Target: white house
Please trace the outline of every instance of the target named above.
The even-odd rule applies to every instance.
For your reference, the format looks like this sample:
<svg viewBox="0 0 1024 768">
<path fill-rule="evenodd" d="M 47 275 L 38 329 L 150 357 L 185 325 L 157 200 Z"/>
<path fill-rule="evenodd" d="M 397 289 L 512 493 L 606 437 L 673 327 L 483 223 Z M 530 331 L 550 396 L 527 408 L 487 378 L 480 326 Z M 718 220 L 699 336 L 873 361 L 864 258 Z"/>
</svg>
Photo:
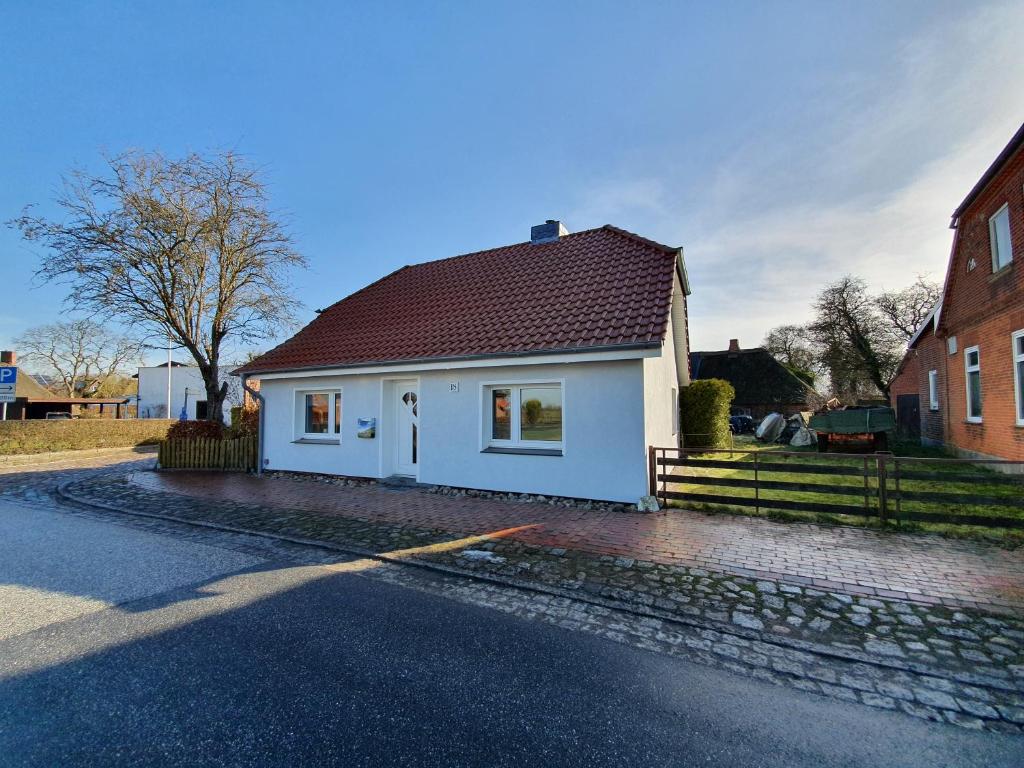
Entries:
<svg viewBox="0 0 1024 768">
<path fill-rule="evenodd" d="M 647 445 L 677 445 L 679 387 L 688 384 L 687 278 L 682 252 L 611 226 L 570 234 L 555 220 L 532 228 L 529 242 L 402 268 L 329 307 L 291 339 L 235 371 L 245 379 L 259 379 L 263 421 L 262 468 L 379 478 L 401 475 L 428 484 L 630 502 L 647 494 Z"/>
<path fill-rule="evenodd" d="M 133 377 L 138 379 L 138 418 L 179 418 L 184 408 L 188 420 L 203 419 L 207 418 L 207 399 L 205 385 L 199 368 L 172 360 L 170 367 L 165 363 L 155 366 L 140 367 Z M 168 371 L 170 371 L 170 409 L 168 412 Z"/>
</svg>

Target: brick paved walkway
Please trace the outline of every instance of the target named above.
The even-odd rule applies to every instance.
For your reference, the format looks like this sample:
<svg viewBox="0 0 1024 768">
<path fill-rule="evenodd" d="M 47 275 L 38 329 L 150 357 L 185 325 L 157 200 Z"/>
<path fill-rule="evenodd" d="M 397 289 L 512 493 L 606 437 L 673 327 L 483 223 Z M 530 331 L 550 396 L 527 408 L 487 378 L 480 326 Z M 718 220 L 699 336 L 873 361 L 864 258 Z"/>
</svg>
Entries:
<svg viewBox="0 0 1024 768">
<path fill-rule="evenodd" d="M 668 565 L 681 565 L 818 587 L 828 590 L 958 606 L 1024 608 L 1024 551 L 1011 551 L 977 542 L 918 535 L 885 533 L 864 529 L 775 522 L 763 519 L 676 511 L 647 515 L 566 508 L 536 503 L 519 503 L 469 497 L 448 497 L 416 489 L 393 490 L 377 486 L 350 487 L 285 479 L 209 473 L 143 473 L 134 474 L 133 481 L 144 488 L 207 499 L 222 500 L 364 519 L 376 523 L 440 530 L 469 535 L 528 525 L 511 537 L 530 545 L 571 549 L 594 554 L 622 556 Z"/>
</svg>

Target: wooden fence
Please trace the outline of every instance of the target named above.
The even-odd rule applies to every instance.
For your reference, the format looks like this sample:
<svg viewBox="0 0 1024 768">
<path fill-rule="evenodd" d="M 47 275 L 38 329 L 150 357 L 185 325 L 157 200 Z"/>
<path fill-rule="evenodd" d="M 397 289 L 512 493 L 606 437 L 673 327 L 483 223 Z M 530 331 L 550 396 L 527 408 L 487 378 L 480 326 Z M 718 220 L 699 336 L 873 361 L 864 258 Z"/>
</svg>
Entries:
<svg viewBox="0 0 1024 768">
<path fill-rule="evenodd" d="M 1017 465 L 1015 469 L 1024 469 L 1024 462 L 898 457 L 886 452 L 862 455 L 773 451 L 767 452 L 720 449 L 691 452 L 676 448 L 651 447 L 649 451 L 650 491 L 664 507 L 672 501 L 771 510 L 848 515 L 898 522 L 907 521 L 1008 528 L 1024 528 L 1024 514 L 1019 517 L 998 514 L 1009 508 L 1024 512 L 1024 474 L 1007 474 L 947 471 L 959 464 L 967 471 L 977 464 Z M 907 481 L 920 485 L 968 483 L 1008 490 L 1006 495 L 907 489 Z M 704 470 L 729 470 L 729 476 L 700 473 Z M 773 479 L 780 474 L 800 476 L 797 481 Z M 801 499 L 777 498 L 779 492 L 801 495 Z M 731 489 L 747 489 L 753 495 L 741 496 Z M 984 506 L 984 514 L 962 511 Z M 936 511 L 921 507 L 942 505 L 946 511 Z"/>
<path fill-rule="evenodd" d="M 242 438 L 219 440 L 204 438 L 172 440 L 165 440 L 159 444 L 158 462 L 161 469 L 205 469 L 227 471 L 248 471 L 257 469 L 257 438 L 252 436 Z"/>
</svg>

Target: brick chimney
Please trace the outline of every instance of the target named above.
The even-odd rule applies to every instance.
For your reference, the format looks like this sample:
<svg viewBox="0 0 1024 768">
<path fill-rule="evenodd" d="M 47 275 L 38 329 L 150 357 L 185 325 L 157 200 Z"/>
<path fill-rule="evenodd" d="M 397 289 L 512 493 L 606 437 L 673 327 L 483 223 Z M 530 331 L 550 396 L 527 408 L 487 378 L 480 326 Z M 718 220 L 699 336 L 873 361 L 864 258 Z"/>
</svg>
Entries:
<svg viewBox="0 0 1024 768">
<path fill-rule="evenodd" d="M 11 366 L 16 365 L 17 356 L 15 351 L 5 350 L 0 352 L 0 365 L 6 365 Z"/>
<path fill-rule="evenodd" d="M 730 339 L 728 351 L 732 353 L 737 353 L 742 350 L 740 350 L 738 339 Z"/>
<path fill-rule="evenodd" d="M 531 226 L 531 244 L 541 244 L 556 241 L 561 237 L 568 234 L 568 231 L 559 220 L 546 220 L 545 224 Z"/>
</svg>

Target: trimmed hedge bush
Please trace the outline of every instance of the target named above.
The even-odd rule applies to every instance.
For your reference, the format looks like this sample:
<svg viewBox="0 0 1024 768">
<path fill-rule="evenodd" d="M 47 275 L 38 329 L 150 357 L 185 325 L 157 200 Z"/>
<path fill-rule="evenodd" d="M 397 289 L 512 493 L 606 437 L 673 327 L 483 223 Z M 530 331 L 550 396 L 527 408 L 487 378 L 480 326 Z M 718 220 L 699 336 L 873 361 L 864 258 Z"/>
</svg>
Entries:
<svg viewBox="0 0 1024 768">
<path fill-rule="evenodd" d="M 729 382 L 718 379 L 696 380 L 680 391 L 681 419 L 683 438 L 683 447 L 687 450 L 706 448 L 724 448 L 730 445 L 729 415 L 731 403 L 735 396 L 735 390 Z"/>
<path fill-rule="evenodd" d="M 225 427 L 218 422 L 202 420 L 189 420 L 174 422 L 167 431 L 167 440 L 206 439 L 222 440 L 225 435 Z"/>
<path fill-rule="evenodd" d="M 259 409 L 254 407 L 248 408 L 237 406 L 231 408 L 230 413 L 231 418 L 230 437 L 235 438 L 257 435 L 259 431 Z"/>
<path fill-rule="evenodd" d="M 24 420 L 0 421 L 0 455 L 29 454 L 65 450 L 74 450 L 155 444 L 166 438 L 168 429 L 176 422 L 172 420 L 142 419 L 76 419 L 72 420 Z"/>
</svg>

